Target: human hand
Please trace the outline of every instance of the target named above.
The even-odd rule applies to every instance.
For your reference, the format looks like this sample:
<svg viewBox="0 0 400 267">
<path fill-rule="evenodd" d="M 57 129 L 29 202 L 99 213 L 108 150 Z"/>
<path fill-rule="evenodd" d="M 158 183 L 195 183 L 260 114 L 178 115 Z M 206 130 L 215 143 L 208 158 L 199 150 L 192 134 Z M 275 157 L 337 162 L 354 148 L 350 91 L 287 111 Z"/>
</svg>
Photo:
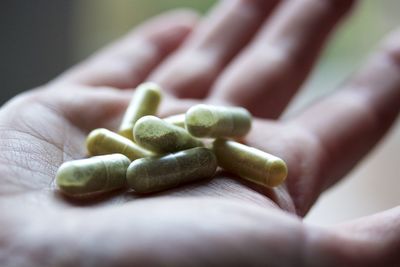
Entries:
<svg viewBox="0 0 400 267">
<path fill-rule="evenodd" d="M 202 266 L 206 265 L 321 266 L 395 266 L 400 264 L 400 211 L 399 207 L 376 215 L 330 228 L 320 228 L 302 223 L 301 219 L 324 190 L 344 176 L 372 147 L 388 129 L 399 112 L 400 92 L 400 35 L 395 33 L 382 45 L 382 49 L 350 80 L 338 91 L 285 121 L 278 118 L 307 76 L 328 34 L 351 7 L 351 1 L 337 0 L 287 1 L 278 5 L 278 1 L 238 0 L 222 2 L 211 14 L 197 25 L 195 15 L 187 11 L 173 12 L 147 22 L 125 38 L 41 88 L 30 91 L 11 100 L 0 110 L 0 202 L 2 213 L 0 219 L 0 266 L 132 266 L 167 265 Z M 54 179 L 57 169 L 64 161 L 85 157 L 84 139 L 92 128 L 104 127 L 115 130 L 130 99 L 131 89 L 144 80 L 156 81 L 164 87 L 167 96 L 161 108 L 160 116 L 178 113 L 199 102 L 245 106 L 257 117 L 252 130 L 244 142 L 285 159 L 290 173 L 284 185 L 274 189 L 259 188 L 221 171 L 211 180 L 185 186 L 147 197 L 140 197 L 131 192 L 121 192 L 89 201 L 75 201 L 61 197 L 55 190 Z"/>
</svg>

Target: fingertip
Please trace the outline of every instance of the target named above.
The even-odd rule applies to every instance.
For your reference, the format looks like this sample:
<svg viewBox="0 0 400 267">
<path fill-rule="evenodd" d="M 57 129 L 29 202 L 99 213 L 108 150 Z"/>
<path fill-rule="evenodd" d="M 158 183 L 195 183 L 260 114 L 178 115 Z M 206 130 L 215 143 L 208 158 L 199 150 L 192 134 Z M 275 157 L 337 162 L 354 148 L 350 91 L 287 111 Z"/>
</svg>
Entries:
<svg viewBox="0 0 400 267">
<path fill-rule="evenodd" d="M 168 19 L 178 19 L 182 22 L 186 23 L 190 23 L 193 24 L 198 22 L 200 18 L 200 14 L 197 11 L 197 10 L 190 8 L 178 8 L 166 12 L 164 13 L 164 17 Z"/>
<path fill-rule="evenodd" d="M 137 36 L 138 32 L 147 40 L 158 48 L 161 54 L 167 54 L 179 47 L 188 35 L 190 34 L 197 24 L 199 17 L 198 13 L 191 9 L 175 9 L 163 13 L 142 25 L 133 35 Z"/>
<path fill-rule="evenodd" d="M 195 26 L 199 20 L 200 16 L 195 10 L 188 8 L 178 8 L 180 9 L 175 9 L 167 11 L 157 16 L 143 25 L 139 30 L 146 32 L 153 32 L 161 27 L 164 31 L 169 29 L 171 31 L 179 31 L 185 33 L 190 32 Z"/>
</svg>

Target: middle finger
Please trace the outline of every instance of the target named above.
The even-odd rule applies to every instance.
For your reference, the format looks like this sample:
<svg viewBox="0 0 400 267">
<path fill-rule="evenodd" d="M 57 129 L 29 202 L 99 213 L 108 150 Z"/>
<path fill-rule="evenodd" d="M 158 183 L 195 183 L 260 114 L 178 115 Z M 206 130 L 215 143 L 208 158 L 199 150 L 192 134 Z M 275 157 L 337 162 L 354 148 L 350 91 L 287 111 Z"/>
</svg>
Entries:
<svg viewBox="0 0 400 267">
<path fill-rule="evenodd" d="M 304 0 L 300 1 L 287 1 L 281 5 L 272 18 L 267 21 L 253 41 L 230 65 L 217 81 L 210 96 L 211 100 L 247 107 L 255 116 L 271 118 L 277 118 L 289 102 L 309 73 L 323 45 L 331 31 L 352 6 L 353 0 Z"/>
<path fill-rule="evenodd" d="M 220 72 L 225 66 L 247 43 L 279 0 L 226 0 L 219 3 L 197 29 L 193 32 L 184 45 L 182 49 L 163 64 L 151 75 L 148 79 L 159 83 L 168 91 L 181 98 L 201 98 L 205 96 L 213 82 Z"/>
</svg>

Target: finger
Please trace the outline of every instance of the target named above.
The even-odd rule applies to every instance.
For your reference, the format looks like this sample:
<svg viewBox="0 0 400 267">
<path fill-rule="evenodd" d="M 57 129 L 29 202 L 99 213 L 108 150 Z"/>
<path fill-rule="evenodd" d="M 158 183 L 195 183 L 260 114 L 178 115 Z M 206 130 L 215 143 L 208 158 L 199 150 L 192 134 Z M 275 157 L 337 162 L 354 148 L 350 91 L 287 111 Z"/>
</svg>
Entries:
<svg viewBox="0 0 400 267">
<path fill-rule="evenodd" d="M 47 111 L 62 120 L 65 125 L 72 125 L 86 134 L 90 131 L 97 128 L 105 128 L 113 130 L 118 129 L 121 118 L 126 109 L 131 97 L 131 93 L 128 89 L 123 91 L 109 87 L 97 87 L 96 90 L 88 86 L 80 86 L 61 83 L 55 86 L 47 87 L 37 90 L 37 94 L 32 102 L 36 102 L 45 107 Z M 63 131 L 62 127 L 58 130 Z"/>
<path fill-rule="evenodd" d="M 105 128 L 116 131 L 120 125 L 122 116 L 124 114 L 132 96 L 131 91 L 127 90 L 122 91 L 111 87 L 98 87 L 94 90 L 88 86 L 72 86 L 68 84 L 57 84 L 57 86 L 45 87 L 39 90 L 35 90 L 33 96 L 28 99 L 27 103 L 33 103 L 38 102 L 46 108 L 48 112 L 58 116 L 80 129 L 85 133 L 97 128 Z M 169 95 L 165 95 L 156 115 L 162 118 L 174 114 L 184 113 L 188 108 L 199 103 L 192 100 L 179 100 Z M 9 116 L 7 118 L 10 124 L 16 119 Z M 19 107 L 26 104 L 22 103 L 16 107 Z"/>
<path fill-rule="evenodd" d="M 255 39 L 228 68 L 220 77 L 213 88 L 210 98 L 216 101 L 246 107 L 256 116 L 272 118 L 277 118 L 281 113 L 309 73 L 319 53 L 331 31 L 349 9 L 354 1 L 340 0 L 309 0 L 305 1 L 286 1 L 276 12 L 269 22 L 267 21 Z"/>
<path fill-rule="evenodd" d="M 56 80 L 58 82 L 69 82 L 92 86 L 107 86 L 119 88 L 130 88 L 134 87 L 145 79 L 154 67 L 158 65 L 165 57 L 179 46 L 194 26 L 198 17 L 194 12 L 186 10 L 176 10 L 159 16 L 147 22 L 117 42 L 97 53 L 86 61 L 67 72 Z"/>
<path fill-rule="evenodd" d="M 157 69 L 155 73 L 151 76 L 151 80 L 157 81 L 174 94 L 182 98 L 200 98 L 205 96 L 214 80 L 223 68 L 240 49 L 247 43 L 279 0 L 272 0 L 268 1 L 260 0 L 227 0 L 220 3 L 194 32 L 185 43 L 184 47 L 177 53 Z"/>
<path fill-rule="evenodd" d="M 362 70 L 336 94 L 330 96 L 315 104 L 290 121 L 289 123 L 305 130 L 312 136 L 320 148 L 319 156 L 313 154 L 315 164 L 318 168 L 319 176 L 314 178 L 314 185 L 319 185 L 314 196 L 316 198 L 322 190 L 326 189 L 340 179 L 352 169 L 382 137 L 393 123 L 400 110 L 400 31 L 391 36 L 383 45 L 381 50 L 373 56 Z"/>
<path fill-rule="evenodd" d="M 314 261 L 319 261 L 322 266 L 400 266 L 400 256 L 398 253 L 400 250 L 400 206 L 374 215 L 359 219 L 333 227 L 330 231 L 322 230 L 312 234 L 309 238 L 310 247 L 307 251 L 312 252 Z M 323 264 L 324 261 L 329 265 Z"/>
</svg>

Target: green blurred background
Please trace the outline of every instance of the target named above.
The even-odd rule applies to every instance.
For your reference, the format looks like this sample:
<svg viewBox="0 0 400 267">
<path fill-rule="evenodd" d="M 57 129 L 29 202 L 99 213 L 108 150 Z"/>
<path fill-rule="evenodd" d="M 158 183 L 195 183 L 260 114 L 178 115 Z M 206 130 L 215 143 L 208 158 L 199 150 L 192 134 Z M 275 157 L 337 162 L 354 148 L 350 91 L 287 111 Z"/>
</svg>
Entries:
<svg viewBox="0 0 400 267">
<path fill-rule="evenodd" d="M 41 85 L 54 77 L 70 66 L 82 60 L 99 48 L 122 35 L 144 20 L 165 10 L 176 8 L 193 8 L 203 13 L 217 1 L 211 0 L 157 0 L 68 0 L 38 0 L 34 1 L 14 0 L 1 0 L 0 5 L 0 104 L 21 91 Z M 398 13 L 400 0 L 361 0 L 351 17 L 343 23 L 324 52 L 315 71 L 305 85 L 302 93 L 298 95 L 289 109 L 289 113 L 295 112 L 315 99 L 334 90 L 347 77 L 361 65 L 367 55 L 377 46 L 378 42 L 386 33 L 400 25 Z M 350 174 L 351 179 L 346 179 L 323 196 L 306 220 L 313 223 L 328 224 L 368 214 L 400 204 L 399 184 L 400 168 L 398 153 L 400 149 L 400 127 L 396 126 L 383 145 L 368 157 L 366 161 Z"/>
</svg>

